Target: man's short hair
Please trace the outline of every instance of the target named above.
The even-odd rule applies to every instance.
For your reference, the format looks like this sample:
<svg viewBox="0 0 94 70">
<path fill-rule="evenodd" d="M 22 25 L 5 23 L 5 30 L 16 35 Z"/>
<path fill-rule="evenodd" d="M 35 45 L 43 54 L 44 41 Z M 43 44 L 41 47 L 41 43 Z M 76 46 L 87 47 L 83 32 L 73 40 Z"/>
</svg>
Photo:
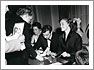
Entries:
<svg viewBox="0 0 94 70">
<path fill-rule="evenodd" d="M 49 31 L 51 34 L 52 28 L 52 26 L 48 25 L 44 25 L 42 29 L 42 33 L 46 33 L 44 32 Z"/>
<path fill-rule="evenodd" d="M 35 22 L 32 24 L 32 28 L 34 27 L 38 27 L 36 28 L 41 29 L 41 24 L 39 22 Z"/>
</svg>

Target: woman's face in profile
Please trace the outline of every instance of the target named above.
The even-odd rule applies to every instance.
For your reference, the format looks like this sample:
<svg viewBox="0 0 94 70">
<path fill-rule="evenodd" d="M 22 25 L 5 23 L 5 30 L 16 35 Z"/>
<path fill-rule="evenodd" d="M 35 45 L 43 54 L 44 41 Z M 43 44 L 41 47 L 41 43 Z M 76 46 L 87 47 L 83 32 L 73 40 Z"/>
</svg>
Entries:
<svg viewBox="0 0 94 70">
<path fill-rule="evenodd" d="M 69 26 L 68 22 L 66 20 L 62 19 L 60 22 L 60 26 L 62 31 L 66 31 Z"/>
<path fill-rule="evenodd" d="M 36 26 L 37 27 L 33 27 L 33 31 L 35 35 L 38 35 L 40 33 L 40 29 Z"/>
<path fill-rule="evenodd" d="M 26 13 L 23 15 L 26 22 L 29 23 L 30 23 L 33 17 L 34 16 L 27 14 L 29 13 Z"/>
</svg>

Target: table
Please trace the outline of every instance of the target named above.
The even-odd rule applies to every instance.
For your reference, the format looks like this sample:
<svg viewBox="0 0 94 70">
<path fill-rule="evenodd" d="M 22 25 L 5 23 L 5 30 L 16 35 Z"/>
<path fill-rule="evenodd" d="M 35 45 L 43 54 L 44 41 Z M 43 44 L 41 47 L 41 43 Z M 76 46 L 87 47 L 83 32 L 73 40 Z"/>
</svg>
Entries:
<svg viewBox="0 0 94 70">
<path fill-rule="evenodd" d="M 32 65 L 65 65 L 69 62 L 67 60 L 59 58 L 54 58 L 50 56 L 46 56 L 45 58 L 44 56 L 44 61 L 40 61 L 36 59 L 29 59 L 29 64 Z"/>
</svg>

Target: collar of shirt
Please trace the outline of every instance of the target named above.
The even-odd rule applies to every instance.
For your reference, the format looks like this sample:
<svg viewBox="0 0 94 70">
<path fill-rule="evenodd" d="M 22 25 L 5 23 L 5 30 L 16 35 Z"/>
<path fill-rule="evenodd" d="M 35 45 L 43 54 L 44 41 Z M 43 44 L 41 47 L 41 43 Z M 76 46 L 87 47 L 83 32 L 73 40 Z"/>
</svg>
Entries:
<svg viewBox="0 0 94 70">
<path fill-rule="evenodd" d="M 50 49 L 50 45 L 51 41 L 49 40 L 47 40 L 47 44 Z"/>
<path fill-rule="evenodd" d="M 52 33 L 51 31 L 51 35 L 48 40 L 50 40 L 50 42 L 52 37 Z"/>
</svg>

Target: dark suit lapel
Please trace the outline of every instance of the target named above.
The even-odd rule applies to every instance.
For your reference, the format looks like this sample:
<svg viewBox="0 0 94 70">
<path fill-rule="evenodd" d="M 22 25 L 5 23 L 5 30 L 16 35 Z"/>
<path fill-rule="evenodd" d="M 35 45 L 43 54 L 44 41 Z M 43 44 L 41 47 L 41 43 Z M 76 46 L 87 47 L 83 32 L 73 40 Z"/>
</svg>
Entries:
<svg viewBox="0 0 94 70">
<path fill-rule="evenodd" d="M 68 42 L 72 35 L 72 31 L 70 31 L 66 40 L 66 44 Z"/>
<path fill-rule="evenodd" d="M 46 40 L 42 35 L 42 45 L 44 49 L 45 50 L 48 46 L 47 38 Z"/>
<path fill-rule="evenodd" d="M 66 44 L 63 39 L 62 35 L 60 35 L 60 39 L 63 47 L 66 48 Z"/>
</svg>

